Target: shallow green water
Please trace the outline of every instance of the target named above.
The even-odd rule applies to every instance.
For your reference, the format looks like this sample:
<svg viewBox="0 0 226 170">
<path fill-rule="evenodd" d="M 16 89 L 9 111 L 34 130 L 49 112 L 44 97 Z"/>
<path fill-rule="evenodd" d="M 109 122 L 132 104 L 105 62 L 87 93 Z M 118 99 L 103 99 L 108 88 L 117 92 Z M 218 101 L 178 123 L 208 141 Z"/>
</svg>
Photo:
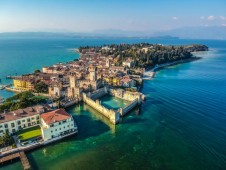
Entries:
<svg viewBox="0 0 226 170">
<path fill-rule="evenodd" d="M 103 96 L 103 97 L 99 99 L 102 105 L 109 109 L 112 109 L 116 110 L 120 108 L 124 107 L 128 104 L 130 103 L 130 102 L 119 98 L 108 95 L 107 95 Z"/>
</svg>

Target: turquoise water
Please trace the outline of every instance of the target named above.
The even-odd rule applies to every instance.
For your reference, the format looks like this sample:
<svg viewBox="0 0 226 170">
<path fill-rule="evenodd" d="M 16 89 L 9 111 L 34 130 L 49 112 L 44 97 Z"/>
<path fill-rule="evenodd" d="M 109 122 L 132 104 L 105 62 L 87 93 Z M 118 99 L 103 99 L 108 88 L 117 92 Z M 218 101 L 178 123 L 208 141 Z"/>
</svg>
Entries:
<svg viewBox="0 0 226 170">
<path fill-rule="evenodd" d="M 110 124 L 107 119 L 93 109 L 86 105 L 75 106 L 68 109 L 77 123 L 79 130 L 78 135 L 51 145 L 36 150 L 28 154 L 29 161 L 34 169 L 60 169 L 143 169 L 166 170 L 216 170 L 225 169 L 226 161 L 226 89 L 226 70 L 225 66 L 226 62 L 226 41 L 194 40 L 164 40 L 142 39 L 86 39 L 44 40 L 38 40 L 45 48 L 46 44 L 57 44 L 65 47 L 61 49 L 62 55 L 53 52 L 49 57 L 59 60 L 56 56 L 60 56 L 69 55 L 68 49 L 82 45 L 91 45 L 107 43 L 142 42 L 150 42 L 166 44 L 178 44 L 203 43 L 209 46 L 211 51 L 196 54 L 204 58 L 203 59 L 193 62 L 170 67 L 162 70 L 157 73 L 155 79 L 144 82 L 144 86 L 142 90 L 146 95 L 147 99 L 143 104 L 140 111 L 134 110 L 123 119 L 122 122 L 115 127 Z M 22 169 L 20 161 L 14 163 L 0 168 L 2 169 Z M 40 56 L 40 60 L 46 65 L 45 57 L 39 54 L 44 53 L 48 46 L 42 52 L 36 51 L 36 55 Z M 4 70 L 0 66 L 0 73 L 7 74 L 12 69 L 4 66 Z M 24 71 L 31 71 L 28 66 L 32 61 L 28 60 L 24 66 Z M 9 65 L 14 66 L 13 62 L 8 62 Z M 4 52 L 1 46 L 0 54 Z M 7 48 L 13 49 L 13 45 Z M 5 57 L 0 55 L 0 58 Z"/>
<path fill-rule="evenodd" d="M 102 105 L 109 109 L 113 109 L 116 110 L 120 108 L 122 108 L 129 104 L 131 102 L 122 99 L 107 95 L 104 96 L 99 99 Z"/>
</svg>

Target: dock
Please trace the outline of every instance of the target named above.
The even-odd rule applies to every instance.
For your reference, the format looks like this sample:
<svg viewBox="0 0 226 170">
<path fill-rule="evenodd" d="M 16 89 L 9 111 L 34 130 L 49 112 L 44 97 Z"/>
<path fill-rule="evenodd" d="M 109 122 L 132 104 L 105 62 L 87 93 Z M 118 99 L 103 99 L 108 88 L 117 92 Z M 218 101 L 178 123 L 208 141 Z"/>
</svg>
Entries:
<svg viewBox="0 0 226 170">
<path fill-rule="evenodd" d="M 19 153 L 20 157 L 24 170 L 28 170 L 32 168 L 31 167 L 27 158 L 24 152 L 25 151 L 22 151 Z"/>
<path fill-rule="evenodd" d="M 5 79 L 13 79 L 21 77 L 22 76 L 13 76 L 9 75 L 5 77 L 7 78 Z"/>
<path fill-rule="evenodd" d="M 25 151 L 19 151 L 21 152 L 12 153 L 8 155 L 4 156 L 0 158 L 0 163 L 2 164 L 6 162 L 11 161 L 14 159 L 16 159 L 20 158 L 22 165 L 24 170 L 28 170 L 32 168 L 31 167 L 26 155 L 24 152 Z"/>
<path fill-rule="evenodd" d="M 18 152 L 16 153 L 14 153 L 0 158 L 0 162 L 1 164 L 8 161 L 21 157 L 20 156 Z"/>
</svg>

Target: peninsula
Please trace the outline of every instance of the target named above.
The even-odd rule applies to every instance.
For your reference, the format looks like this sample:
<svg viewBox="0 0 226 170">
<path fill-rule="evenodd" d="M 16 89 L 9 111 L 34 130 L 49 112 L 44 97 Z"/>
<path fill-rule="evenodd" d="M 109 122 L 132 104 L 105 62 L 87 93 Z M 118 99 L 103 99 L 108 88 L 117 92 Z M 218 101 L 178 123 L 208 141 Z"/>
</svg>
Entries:
<svg viewBox="0 0 226 170">
<path fill-rule="evenodd" d="M 4 86 L 6 90 L 20 92 L 16 96 L 6 99 L 0 106 L 0 130 L 1 146 L 7 148 L 1 151 L 1 156 L 5 156 L 53 142 L 77 133 L 77 126 L 72 117 L 63 109 L 78 103 L 83 102 L 94 108 L 108 119 L 110 123 L 115 124 L 120 123 L 125 115 L 137 106 L 140 106 L 145 98 L 145 94 L 140 93 L 143 83 L 143 79 L 147 79 L 147 71 L 154 71 L 158 69 L 169 65 L 192 61 L 200 59 L 192 55 L 192 52 L 201 51 L 208 51 L 208 46 L 196 44 L 192 45 L 176 46 L 169 45 L 167 46 L 160 44 L 138 43 L 140 44 L 117 44 L 98 46 L 90 46 L 80 47 L 75 51 L 80 53 L 80 58 L 67 63 L 60 63 L 44 67 L 40 70 L 35 70 L 33 74 L 29 74 L 13 77 L 13 87 Z M 105 95 L 109 95 L 127 101 L 127 105 L 117 109 L 107 108 L 98 100 Z"/>
</svg>

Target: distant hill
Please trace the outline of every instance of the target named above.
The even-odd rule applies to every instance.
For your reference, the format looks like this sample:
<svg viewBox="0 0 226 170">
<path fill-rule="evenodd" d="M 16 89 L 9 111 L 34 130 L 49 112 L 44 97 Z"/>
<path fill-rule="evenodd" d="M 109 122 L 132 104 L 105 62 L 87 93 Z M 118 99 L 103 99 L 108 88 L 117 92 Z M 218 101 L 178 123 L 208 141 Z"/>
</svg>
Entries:
<svg viewBox="0 0 226 170">
<path fill-rule="evenodd" d="M 206 27 L 202 26 L 204 27 L 191 27 L 181 28 L 165 31 L 161 31 L 152 33 L 148 33 L 137 31 L 129 31 L 113 29 L 98 30 L 91 32 L 84 33 L 76 32 L 67 32 L 63 33 L 57 32 L 58 33 L 50 32 L 16 32 L 0 33 L 0 38 L 99 38 L 97 37 L 102 38 L 108 37 L 115 38 L 124 37 L 131 38 L 135 37 L 142 38 L 168 39 L 184 38 L 185 39 L 226 39 L 226 26 Z"/>
<path fill-rule="evenodd" d="M 224 26 L 216 26 L 212 27 L 204 26 L 202 27 L 190 27 L 174 29 L 175 30 L 163 31 L 157 32 L 152 35 L 156 36 L 163 35 L 167 35 L 174 36 L 186 39 L 220 39 L 225 40 L 226 38 L 226 27 Z"/>
<path fill-rule="evenodd" d="M 130 32 L 118 30 L 111 31 L 109 30 L 102 31 L 98 31 L 87 33 L 73 33 L 75 32 L 67 33 L 61 33 L 43 32 L 14 32 L 0 33 L 0 38 L 99 38 L 105 38 L 109 37 L 114 38 L 118 38 L 122 37 L 131 38 L 137 37 L 138 38 L 142 37 L 143 38 L 149 38 L 151 37 L 157 39 L 175 39 L 179 37 L 173 37 L 168 35 L 160 36 L 155 36 L 153 37 L 149 35 L 143 34 L 145 33 L 135 32 Z"/>
</svg>

